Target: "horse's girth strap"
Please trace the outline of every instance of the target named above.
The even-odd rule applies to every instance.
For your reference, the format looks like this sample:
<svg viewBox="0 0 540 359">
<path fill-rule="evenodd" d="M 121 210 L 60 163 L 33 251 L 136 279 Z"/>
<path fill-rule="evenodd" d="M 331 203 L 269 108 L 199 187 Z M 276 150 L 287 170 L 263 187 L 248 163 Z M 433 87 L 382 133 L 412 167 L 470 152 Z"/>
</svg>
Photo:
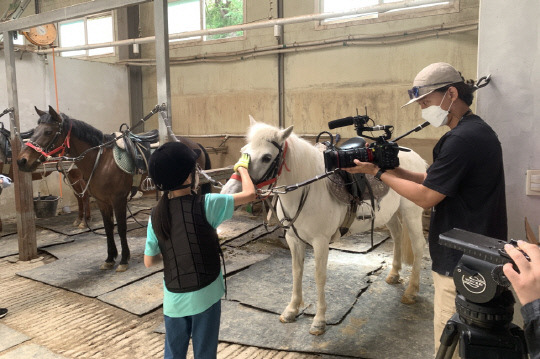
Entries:
<svg viewBox="0 0 540 359">
<path fill-rule="evenodd" d="M 356 213 L 358 206 L 356 201 L 352 201 L 350 205 L 348 206 L 346 215 L 343 221 L 343 222 L 339 228 L 341 236 L 345 235 L 349 230 L 356 217 Z"/>
</svg>

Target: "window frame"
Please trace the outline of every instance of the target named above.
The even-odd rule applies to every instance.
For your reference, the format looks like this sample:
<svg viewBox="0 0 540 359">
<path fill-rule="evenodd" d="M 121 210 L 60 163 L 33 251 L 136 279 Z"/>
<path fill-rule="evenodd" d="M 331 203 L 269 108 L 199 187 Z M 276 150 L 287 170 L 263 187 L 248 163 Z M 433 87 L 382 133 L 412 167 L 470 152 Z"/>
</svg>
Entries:
<svg viewBox="0 0 540 359">
<path fill-rule="evenodd" d="M 61 32 L 60 28 L 62 24 L 67 24 L 82 20 L 84 25 L 84 35 L 85 41 L 84 45 L 90 45 L 88 42 L 88 20 L 104 17 L 110 17 L 112 24 L 112 38 L 111 42 L 116 41 L 116 23 L 114 13 L 113 11 L 110 11 L 101 13 L 89 15 L 79 18 L 63 21 L 56 24 L 58 31 L 58 43 L 61 47 Z M 94 59 L 106 57 L 113 57 L 117 55 L 117 51 L 115 46 L 111 46 L 112 52 L 103 54 L 91 55 L 90 56 L 89 52 L 94 49 L 76 50 L 72 51 L 85 51 L 85 54 L 68 56 L 63 56 L 67 58 L 90 59 Z M 58 55 L 62 56 L 62 53 Z"/>
<path fill-rule="evenodd" d="M 175 40 L 169 40 L 170 48 L 175 48 L 193 45 L 200 45 L 220 43 L 224 42 L 245 40 L 246 36 L 246 31 L 243 31 L 243 36 L 238 36 L 215 39 L 207 39 L 207 35 L 200 35 L 197 39 Z M 202 30 L 206 30 L 205 27 L 206 19 L 205 4 L 205 0 L 198 0 L 200 7 L 200 25 Z M 243 16 L 244 22 L 246 17 L 246 0 L 242 0 L 242 6 Z M 182 1 L 180 0 L 168 0 L 168 5 L 175 2 Z M 169 35 L 174 34 L 170 33 Z"/>
<path fill-rule="evenodd" d="M 396 11 L 381 13 L 376 17 L 367 16 L 364 18 L 352 17 L 354 18 L 339 19 L 332 21 L 324 20 L 318 21 L 315 27 L 319 30 L 331 29 L 352 26 L 380 23 L 389 21 L 409 19 L 437 15 L 444 15 L 459 12 L 460 4 L 460 0 L 442 0 L 440 2 L 446 1 L 450 4 L 443 4 L 420 8 L 405 9 L 400 11 Z M 324 1 L 332 1 L 330 0 L 315 0 L 315 4 L 317 13 L 322 13 Z"/>
</svg>

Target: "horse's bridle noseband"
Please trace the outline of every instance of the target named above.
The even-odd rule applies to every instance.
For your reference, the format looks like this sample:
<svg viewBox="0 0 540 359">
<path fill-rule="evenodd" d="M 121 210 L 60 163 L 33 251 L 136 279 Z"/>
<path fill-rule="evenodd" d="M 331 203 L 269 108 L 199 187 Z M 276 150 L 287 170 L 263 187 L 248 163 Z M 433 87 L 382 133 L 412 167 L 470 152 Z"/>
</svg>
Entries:
<svg viewBox="0 0 540 359">
<path fill-rule="evenodd" d="M 277 148 L 279 152 L 263 176 L 255 184 L 257 188 L 261 188 L 266 186 L 275 184 L 281 174 L 284 165 L 286 170 L 290 171 L 287 166 L 285 162 L 285 156 L 287 152 L 288 145 L 286 140 L 282 148 L 276 141 L 268 141 L 271 143 Z"/>
<path fill-rule="evenodd" d="M 278 179 L 281 174 L 283 167 L 289 172 L 290 170 L 287 166 L 285 160 L 285 156 L 289 147 L 286 140 L 282 148 L 276 141 L 267 141 L 274 145 L 279 151 L 277 155 L 265 173 L 258 181 L 254 182 L 255 188 L 260 189 L 266 186 L 270 186 L 269 189 L 273 188 L 277 182 Z M 236 180 L 241 181 L 240 175 L 233 173 L 230 178 Z"/>
<path fill-rule="evenodd" d="M 31 140 L 25 143 L 25 145 L 33 149 L 37 152 L 44 156 L 45 160 L 51 157 L 56 153 L 60 152 L 59 156 L 63 156 L 65 152 L 66 147 L 70 149 L 70 138 L 72 126 L 72 122 L 70 120 L 70 126 L 67 134 L 64 140 L 61 145 L 53 149 L 51 149 L 62 134 L 64 126 L 64 120 L 62 117 L 62 121 L 63 122 L 59 123 L 57 131 L 55 135 L 48 145 L 44 149 L 39 145 Z M 38 161 L 41 162 L 39 158 Z"/>
</svg>

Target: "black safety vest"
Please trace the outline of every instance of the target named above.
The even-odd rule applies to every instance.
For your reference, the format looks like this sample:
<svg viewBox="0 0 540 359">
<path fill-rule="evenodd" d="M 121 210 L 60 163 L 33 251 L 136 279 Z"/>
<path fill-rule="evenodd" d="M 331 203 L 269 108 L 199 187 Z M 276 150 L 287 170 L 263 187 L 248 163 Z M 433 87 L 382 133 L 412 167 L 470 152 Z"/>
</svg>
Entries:
<svg viewBox="0 0 540 359">
<path fill-rule="evenodd" d="M 175 198 L 169 200 L 169 209 L 171 216 L 171 231 L 170 238 L 158 238 L 158 244 L 163 257 L 165 285 L 170 292 L 179 293 L 191 292 L 205 287 L 213 282 L 218 276 L 220 272 L 220 250 L 217 232 L 206 220 L 204 205 L 204 196 L 196 195 L 189 195 Z"/>
</svg>

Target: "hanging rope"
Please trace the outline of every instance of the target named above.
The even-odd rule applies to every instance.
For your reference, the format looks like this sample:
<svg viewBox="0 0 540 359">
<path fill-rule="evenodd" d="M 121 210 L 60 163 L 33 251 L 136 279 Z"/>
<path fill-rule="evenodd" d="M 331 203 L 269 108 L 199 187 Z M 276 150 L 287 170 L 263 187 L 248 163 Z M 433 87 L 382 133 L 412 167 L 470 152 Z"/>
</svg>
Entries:
<svg viewBox="0 0 540 359">
<path fill-rule="evenodd" d="M 59 107 L 58 90 L 57 81 L 56 68 L 54 47 L 52 47 L 53 67 L 53 73 L 55 89 L 56 109 L 57 113 L 60 113 Z M 59 171 L 58 176 L 59 186 L 59 190 L 60 198 L 63 198 L 63 191 L 61 178 L 61 174 Z"/>
</svg>

